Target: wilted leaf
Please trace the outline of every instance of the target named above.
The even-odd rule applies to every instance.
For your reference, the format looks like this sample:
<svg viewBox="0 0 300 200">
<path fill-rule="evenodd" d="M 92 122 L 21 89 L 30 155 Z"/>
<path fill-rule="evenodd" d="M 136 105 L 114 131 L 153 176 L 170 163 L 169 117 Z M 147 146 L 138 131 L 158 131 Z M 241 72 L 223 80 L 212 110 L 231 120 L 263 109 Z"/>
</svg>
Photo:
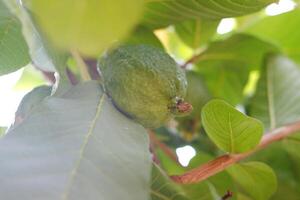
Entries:
<svg viewBox="0 0 300 200">
<path fill-rule="evenodd" d="M 99 199 L 108 200 L 122 199 L 127 200 L 136 200 L 147 199 L 150 180 L 151 160 L 148 148 L 148 141 L 147 134 L 144 128 L 126 117 L 115 109 L 111 102 L 101 90 L 100 85 L 96 82 L 86 82 L 60 94 L 45 99 L 38 105 L 34 107 L 31 113 L 24 121 L 9 132 L 0 142 L 0 192 L 3 199 L 15 200 L 19 199 L 28 200 L 36 199 L 51 200 L 67 199 L 78 200 L 86 199 L 91 200 Z"/>
<path fill-rule="evenodd" d="M 221 149 L 227 152 L 234 153 L 239 153 L 251 150 L 258 144 L 263 133 L 263 127 L 262 123 L 255 119 L 249 117 L 238 111 L 224 101 L 222 100 L 212 100 L 203 107 L 202 114 L 202 119 L 203 125 L 208 135 L 213 142 Z"/>
<path fill-rule="evenodd" d="M 242 189 L 254 199 L 257 200 L 268 200 L 275 191 L 276 191 L 277 187 L 277 181 L 276 176 L 272 169 L 267 165 L 263 163 L 257 162 L 247 162 L 249 163 L 237 164 L 236 164 L 227 169 L 227 170 L 236 182 L 240 185 Z"/>
<path fill-rule="evenodd" d="M 284 125 L 288 123 L 294 122 L 300 119 L 300 78 L 300 70 L 298 66 L 286 57 L 278 55 L 273 55 L 268 57 L 266 61 L 259 81 L 257 86 L 256 93 L 250 103 L 249 110 L 249 114 L 254 117 L 262 121 L 267 129 L 272 129 Z"/>
<path fill-rule="evenodd" d="M 102 1 L 88 0 L 84 1 L 78 0 L 63 0 L 65 1 L 58 0 L 46 1 L 32 0 L 31 8 L 43 32 L 48 35 L 50 39 L 54 42 L 56 46 L 69 50 L 70 49 L 75 49 L 86 55 L 98 57 L 103 50 L 109 47 L 118 39 L 123 39 L 138 21 L 143 7 L 143 1 L 139 0 L 100 0 Z"/>
<path fill-rule="evenodd" d="M 30 62 L 30 58 L 28 52 L 28 48 L 22 34 L 21 29 L 21 24 L 18 20 L 9 10 L 4 4 L 1 0 L 0 3 L 0 75 L 1 75 L 15 71 L 24 66 Z"/>
</svg>

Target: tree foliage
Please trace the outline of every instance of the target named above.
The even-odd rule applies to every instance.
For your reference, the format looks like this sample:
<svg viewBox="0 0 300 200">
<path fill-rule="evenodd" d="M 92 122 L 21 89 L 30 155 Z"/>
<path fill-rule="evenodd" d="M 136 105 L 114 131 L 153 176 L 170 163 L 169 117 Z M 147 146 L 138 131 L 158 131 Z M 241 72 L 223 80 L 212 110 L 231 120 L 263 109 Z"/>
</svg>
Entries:
<svg viewBox="0 0 300 200">
<path fill-rule="evenodd" d="M 297 2 L 294 10 L 274 16 L 267 16 L 263 10 L 276 0 L 114 0 L 54 0 L 50 1 L 32 0 L 15 1 L 0 0 L 0 76 L 4 75 L 26 67 L 17 87 L 25 86 L 34 89 L 23 98 L 15 115 L 15 120 L 8 129 L 0 127 L 0 197 L 9 200 L 32 200 L 43 199 L 59 200 L 94 199 L 113 200 L 210 200 L 221 199 L 254 200 L 283 199 L 298 200 L 300 195 L 300 134 L 291 134 L 300 130 L 300 64 L 300 15 Z M 193 104 L 194 112 L 187 117 L 173 119 L 158 129 L 148 130 L 117 108 L 103 86 L 103 75 L 96 65 L 98 59 L 112 49 L 122 45 L 141 45 L 153 46 L 169 53 L 186 72 L 189 84 L 186 100 Z M 176 149 L 189 144 L 197 153 L 185 168 L 179 162 L 180 158 L 175 153 Z M 237 22 L 235 28 L 226 34 L 218 33 L 219 24 L 226 18 L 232 18 Z M 198 169 L 207 169 L 208 176 L 203 179 Z M 49 79 L 42 81 L 37 73 L 41 73 Z M 27 65 L 35 65 L 35 70 L 29 69 Z M 43 81 L 49 86 L 41 86 Z"/>
</svg>

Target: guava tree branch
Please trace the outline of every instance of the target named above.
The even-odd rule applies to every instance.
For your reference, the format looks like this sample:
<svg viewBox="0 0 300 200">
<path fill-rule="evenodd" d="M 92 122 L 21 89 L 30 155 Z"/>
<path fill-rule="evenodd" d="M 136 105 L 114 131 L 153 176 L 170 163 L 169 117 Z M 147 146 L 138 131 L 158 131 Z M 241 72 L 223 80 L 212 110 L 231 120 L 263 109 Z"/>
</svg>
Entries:
<svg viewBox="0 0 300 200">
<path fill-rule="evenodd" d="M 245 153 L 237 154 L 229 154 L 223 155 L 200 166 L 185 173 L 181 175 L 171 176 L 174 181 L 181 184 L 188 184 L 197 183 L 202 181 L 224 170 L 228 167 L 237 162 L 262 149 L 274 142 L 279 141 L 295 133 L 300 130 L 300 121 L 294 123 L 275 129 L 265 134 L 262 139 L 258 146 L 253 150 Z"/>
<path fill-rule="evenodd" d="M 176 155 L 168 146 L 163 143 L 157 138 L 155 134 L 152 130 L 148 130 L 148 135 L 149 133 L 150 140 L 154 148 L 156 146 L 160 148 L 166 155 L 174 161 L 178 163 L 178 159 Z"/>
<path fill-rule="evenodd" d="M 182 63 L 181 68 L 185 69 L 189 64 L 195 63 L 199 61 L 199 59 L 200 61 L 203 55 L 203 52 L 201 52 L 196 54 L 195 54 L 190 58 L 183 64 Z"/>
</svg>

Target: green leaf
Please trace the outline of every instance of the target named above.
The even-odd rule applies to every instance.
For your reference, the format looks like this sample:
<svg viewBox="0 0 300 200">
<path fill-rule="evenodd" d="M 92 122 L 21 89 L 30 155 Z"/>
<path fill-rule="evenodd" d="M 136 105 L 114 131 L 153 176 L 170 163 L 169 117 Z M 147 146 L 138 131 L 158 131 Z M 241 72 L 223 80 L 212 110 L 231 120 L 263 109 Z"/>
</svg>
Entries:
<svg viewBox="0 0 300 200">
<path fill-rule="evenodd" d="M 21 29 L 21 24 L 18 20 L 9 10 L 4 4 L 1 0 L 0 3 L 0 75 L 6 74 L 15 71 L 24 66 L 30 62 L 30 58 L 28 52 L 28 48 L 22 34 Z"/>
<path fill-rule="evenodd" d="M 20 103 L 18 108 L 15 114 L 15 125 L 16 125 L 22 122 L 32 111 L 35 107 L 36 106 L 40 104 L 46 97 L 51 95 L 52 88 L 53 87 L 44 85 L 45 86 L 40 86 L 35 88 L 31 91 L 25 95 Z"/>
<path fill-rule="evenodd" d="M 144 128 L 126 117 L 114 108 L 109 99 L 102 91 L 100 85 L 96 82 L 86 82 L 86 83 L 78 85 L 63 93 L 44 99 L 39 105 L 35 106 L 30 115 L 20 124 L 11 130 L 0 142 L 0 156 L 1 160 L 0 171 L 1 184 L 0 191 L 2 199 L 18 200 L 16 199 L 30 200 L 34 199 L 53 200 L 101 199 L 110 200 L 122 199 L 127 200 L 136 200 L 147 199 L 150 181 L 151 161 L 147 134 Z"/>
<path fill-rule="evenodd" d="M 34 24 L 31 19 L 31 17 L 27 10 L 18 1 L 4 0 L 4 2 L 11 11 L 20 21 L 22 25 L 22 32 L 29 48 L 30 58 L 31 56 L 32 61 L 35 65 L 37 67 L 45 71 L 55 72 L 56 71 L 53 62 L 50 57 L 44 43 L 45 43 L 44 39 L 37 30 Z"/>
<path fill-rule="evenodd" d="M 244 97 L 243 91 L 246 84 L 247 84 L 250 70 L 259 68 L 262 62 L 264 55 L 269 52 L 277 51 L 277 49 L 272 45 L 255 37 L 244 34 L 236 34 L 224 40 L 211 43 L 205 51 L 201 53 L 196 62 L 197 66 L 197 69 L 203 76 L 207 85 L 212 93 L 214 97 L 222 98 L 234 105 L 242 102 Z"/>
<path fill-rule="evenodd" d="M 276 0 L 233 0 L 229 1 L 219 0 L 184 0 L 186 1 L 178 0 L 167 1 L 165 0 L 156 1 L 147 3 L 146 7 L 146 11 L 144 15 L 143 23 L 153 28 L 159 28 L 182 21 L 188 19 L 198 19 L 202 18 L 215 19 L 219 19 L 238 16 L 245 15 L 251 13 L 256 12 L 273 2 Z"/>
<path fill-rule="evenodd" d="M 214 42 L 211 43 L 208 47 L 199 57 L 197 63 L 201 68 L 201 62 L 208 61 L 215 61 L 224 62 L 229 61 L 234 62 L 232 61 L 243 63 L 242 67 L 245 68 L 248 66 L 252 68 L 256 68 L 260 67 L 261 63 L 263 60 L 265 54 L 269 52 L 278 52 L 278 49 L 272 44 L 258 38 L 254 36 L 247 34 L 239 33 L 233 35 L 227 39 Z"/>
<path fill-rule="evenodd" d="M 105 49 L 109 47 L 118 39 L 123 39 L 138 21 L 143 7 L 143 1 L 139 0 L 116 0 L 112 1 L 108 0 L 103 0 L 99 1 L 93 0 L 88 0 L 84 1 L 78 0 L 75 1 L 71 0 L 52 0 L 51 2 L 47 2 L 38 0 L 32 0 L 31 7 L 34 14 L 43 31 L 57 46 L 67 50 L 74 49 L 86 55 L 98 57 Z"/>
<path fill-rule="evenodd" d="M 298 27 L 300 26 L 300 9 L 295 9 L 294 11 L 288 12 L 280 15 L 267 17 L 263 19 L 258 21 L 251 26 L 245 31 L 254 35 L 258 37 L 262 38 L 279 46 L 286 54 L 294 59 L 298 62 L 300 62 L 300 31 Z M 283 28 L 277 28 L 281 26 Z"/>
<path fill-rule="evenodd" d="M 126 41 L 125 39 L 125 43 L 128 44 L 132 45 L 145 44 L 154 46 L 159 48 L 164 49 L 164 48 L 160 41 L 153 32 L 153 31 L 145 27 L 143 27 L 139 26 L 139 28 L 138 26 Z"/>
<path fill-rule="evenodd" d="M 291 154 L 294 156 L 296 156 L 297 159 L 300 159 L 299 150 L 300 152 L 300 133 L 296 133 L 298 134 L 295 134 L 284 139 L 283 141 L 283 145 L 286 150 Z"/>
<path fill-rule="evenodd" d="M 254 96 L 250 102 L 249 109 L 249 114 L 254 117 L 262 121 L 267 129 L 271 129 L 296 121 L 300 119 L 300 91 L 299 93 L 300 85 L 300 71 L 298 66 L 286 57 L 279 55 L 271 55 L 266 58 L 266 60 L 260 79 L 257 86 L 256 92 Z"/>
<path fill-rule="evenodd" d="M 152 168 L 152 173 L 151 192 L 150 190 L 152 200 L 190 200 L 185 195 L 181 187 L 170 180 L 168 176 L 156 165 L 154 164 Z"/>
<path fill-rule="evenodd" d="M 250 195 L 253 199 L 258 200 L 266 200 L 270 198 L 272 194 L 276 191 L 277 185 L 276 175 L 275 174 L 272 169 L 267 165 L 263 163 L 259 162 L 247 162 L 249 163 L 237 164 L 236 164 L 227 169 L 227 170 L 234 179 L 241 187 L 246 193 Z"/>
<path fill-rule="evenodd" d="M 225 100 L 233 105 L 236 105 L 242 102 L 244 98 L 244 93 L 243 95 L 244 88 L 247 84 L 250 70 L 243 63 L 232 61 L 234 62 L 228 61 L 223 62 L 221 61 L 212 61 L 214 60 L 206 62 L 202 62 L 198 64 L 199 69 L 198 70 L 200 74 L 204 77 L 204 81 L 213 97 L 217 98 L 221 98 Z"/>
<path fill-rule="evenodd" d="M 219 20 L 212 20 L 198 19 L 196 20 L 190 20 L 179 23 L 175 25 L 175 29 L 180 38 L 189 46 L 194 49 L 198 48 L 202 45 L 206 43 L 216 34 L 216 30 L 218 26 L 219 22 Z"/>
<path fill-rule="evenodd" d="M 203 125 L 208 135 L 213 142 L 221 149 L 227 152 L 232 153 L 240 153 L 248 151 L 254 148 L 258 144 L 263 133 L 263 127 L 262 123 L 255 119 L 247 116 L 233 108 L 231 105 L 222 100 L 212 100 L 203 107 L 202 114 L 202 119 Z"/>
</svg>

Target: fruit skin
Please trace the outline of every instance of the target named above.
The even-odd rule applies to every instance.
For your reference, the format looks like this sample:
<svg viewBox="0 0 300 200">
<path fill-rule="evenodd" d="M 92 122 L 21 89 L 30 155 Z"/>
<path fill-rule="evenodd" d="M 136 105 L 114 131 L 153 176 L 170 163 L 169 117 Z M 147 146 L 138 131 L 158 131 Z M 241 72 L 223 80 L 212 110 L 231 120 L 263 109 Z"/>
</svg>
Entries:
<svg viewBox="0 0 300 200">
<path fill-rule="evenodd" d="M 113 50 L 100 59 L 98 64 L 104 80 L 104 85 L 107 93 L 112 99 L 117 108 L 125 114 L 148 128 L 155 128 L 160 126 L 175 115 L 184 115 L 192 110 L 191 105 L 183 101 L 186 94 L 187 84 L 185 73 L 168 54 L 157 48 L 145 45 L 126 45 Z"/>
</svg>

